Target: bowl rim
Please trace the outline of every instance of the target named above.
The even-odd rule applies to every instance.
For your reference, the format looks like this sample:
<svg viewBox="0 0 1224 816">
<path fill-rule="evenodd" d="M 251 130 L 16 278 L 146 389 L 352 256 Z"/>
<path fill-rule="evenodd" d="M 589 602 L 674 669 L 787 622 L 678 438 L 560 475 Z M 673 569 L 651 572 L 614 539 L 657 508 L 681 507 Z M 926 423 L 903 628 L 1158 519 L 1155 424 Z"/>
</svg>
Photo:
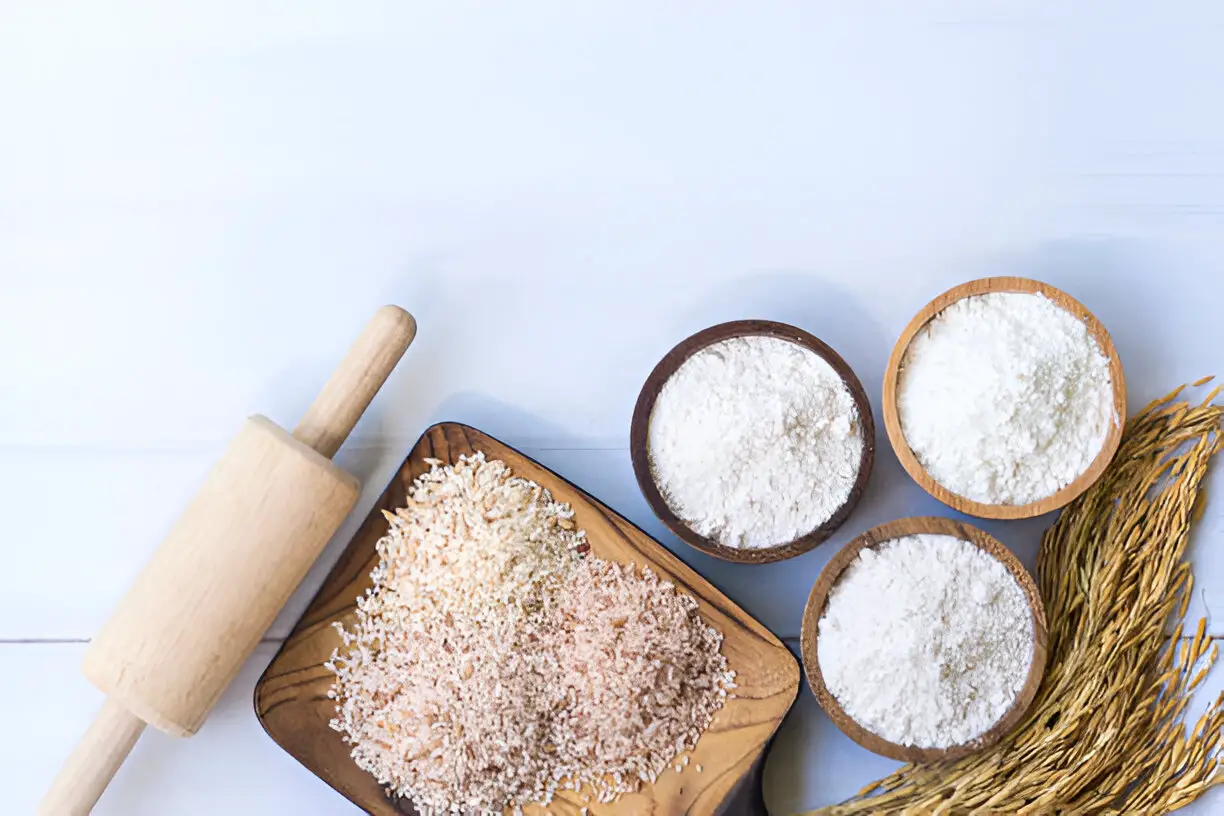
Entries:
<svg viewBox="0 0 1224 816">
<path fill-rule="evenodd" d="M 869 529 L 843 546 L 825 566 L 810 592 L 803 614 L 800 643 L 802 662 L 809 686 L 824 711 L 843 733 L 867 750 L 896 760 L 910 762 L 931 762 L 961 758 L 998 744 L 1018 725 L 1031 708 L 1044 677 L 1048 656 L 1048 627 L 1044 604 L 1034 579 L 1012 552 L 994 537 L 970 524 L 943 517 L 926 516 L 901 518 Z M 1002 563 L 1024 591 L 1032 617 L 1034 633 L 1033 657 L 1025 683 L 1007 712 L 989 729 L 976 739 L 957 745 L 940 748 L 920 747 L 892 742 L 868 730 L 850 717 L 826 686 L 818 659 L 819 622 L 833 587 L 863 549 L 874 548 L 894 539 L 920 533 L 950 535 L 973 544 Z"/>
<path fill-rule="evenodd" d="M 809 551 L 827 539 L 844 523 L 858 503 L 869 481 L 875 455 L 875 424 L 867 394 L 856 374 L 834 349 L 810 333 L 789 324 L 761 319 L 746 319 L 721 323 L 702 330 L 686 338 L 675 346 L 654 366 L 639 393 L 633 413 L 630 431 L 630 452 L 634 473 L 640 489 L 652 511 L 679 538 L 701 552 L 730 562 L 760 564 L 793 558 Z M 845 384 L 856 405 L 864 444 L 855 481 L 846 500 L 829 519 L 813 530 L 791 541 L 764 548 L 742 549 L 727 546 L 697 533 L 672 511 L 655 480 L 650 464 L 648 445 L 649 421 L 658 395 L 666 381 L 695 353 L 718 342 L 745 336 L 768 336 L 790 341 L 817 354 L 831 366 Z"/>
<path fill-rule="evenodd" d="M 1062 508 L 1089 489 L 1101 476 L 1112 460 L 1120 444 L 1127 413 L 1125 377 L 1120 358 L 1109 334 L 1102 323 L 1085 306 L 1063 291 L 1043 282 L 1023 277 L 1004 276 L 977 279 L 963 283 L 944 292 L 925 305 L 909 322 L 896 341 L 885 371 L 882 396 L 882 410 L 885 427 L 890 444 L 905 470 L 927 493 L 953 509 L 975 517 L 993 519 L 1021 519 L 1033 517 Z M 922 464 L 905 439 L 899 415 L 899 381 L 905 356 L 914 337 L 934 318 L 952 304 L 966 298 L 995 292 L 1008 292 L 1043 295 L 1084 323 L 1109 363 L 1113 401 L 1114 417 L 1102 446 L 1089 466 L 1075 479 L 1051 495 L 1020 505 L 984 503 L 956 494 L 935 480 Z"/>
</svg>

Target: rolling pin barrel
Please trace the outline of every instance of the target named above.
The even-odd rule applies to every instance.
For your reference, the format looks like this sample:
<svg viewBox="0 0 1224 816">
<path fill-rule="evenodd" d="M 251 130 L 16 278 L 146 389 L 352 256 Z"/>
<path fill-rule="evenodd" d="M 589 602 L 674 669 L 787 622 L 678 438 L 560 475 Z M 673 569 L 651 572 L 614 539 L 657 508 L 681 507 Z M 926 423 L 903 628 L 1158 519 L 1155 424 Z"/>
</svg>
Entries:
<svg viewBox="0 0 1224 816">
<path fill-rule="evenodd" d="M 389 305 L 378 311 L 291 435 L 264 417 L 251 417 L 207 477 L 206 481 L 88 649 L 83 663 L 86 677 L 109 696 L 102 711 L 60 773 L 38 811 L 45 816 L 80 816 L 88 814 L 148 723 L 172 735 L 193 735 L 353 506 L 361 490 L 358 481 L 330 461 L 415 336 L 415 321 L 401 309 Z"/>
</svg>

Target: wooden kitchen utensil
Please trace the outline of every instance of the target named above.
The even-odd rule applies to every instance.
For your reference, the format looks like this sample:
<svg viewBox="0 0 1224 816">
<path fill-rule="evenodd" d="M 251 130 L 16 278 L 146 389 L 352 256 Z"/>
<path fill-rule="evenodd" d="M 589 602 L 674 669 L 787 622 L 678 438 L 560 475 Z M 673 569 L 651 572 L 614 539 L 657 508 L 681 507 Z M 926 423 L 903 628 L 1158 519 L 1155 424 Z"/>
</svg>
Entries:
<svg viewBox="0 0 1224 816">
<path fill-rule="evenodd" d="M 53 783 L 38 812 L 44 816 L 76 816 L 90 812 L 148 723 L 172 735 L 187 736 L 197 731 L 224 690 L 354 504 L 361 488 L 357 480 L 330 461 L 415 336 L 416 325 L 411 315 L 395 306 L 380 308 L 291 435 L 260 415 L 250 418 L 85 654 L 84 674 L 107 695 L 107 701 Z"/>
<path fill-rule="evenodd" d="M 765 816 L 760 779 L 766 747 L 796 697 L 800 676 L 796 660 L 775 636 L 654 540 L 590 495 L 521 453 L 475 429 L 456 423 L 443 423 L 426 430 L 255 687 L 255 711 L 270 736 L 301 763 L 372 816 L 400 816 L 417 813 L 408 801 L 389 799 L 376 778 L 356 766 L 340 734 L 328 727 L 335 714 L 335 701 L 327 698 L 334 676 L 324 665 L 342 643 L 332 623 L 353 624 L 356 600 L 371 586 L 370 571 L 379 561 L 374 547 L 389 525 L 382 512 L 405 506 L 407 487 L 429 468 L 430 457 L 452 464 L 462 455 L 483 452 L 489 460 L 502 460 L 518 475 L 548 488 L 556 500 L 570 504 L 594 554 L 608 560 L 647 566 L 697 600 L 701 617 L 724 634 L 723 651 L 736 674 L 737 689 L 697 743 L 682 773 L 665 772 L 657 781 L 612 803 L 583 802 L 580 794 L 562 790 L 547 808 L 532 805 L 524 809 L 530 815 L 548 813 L 575 816 L 588 811 L 593 816 L 627 816 L 639 814 L 688 814 L 692 816 Z"/>
</svg>

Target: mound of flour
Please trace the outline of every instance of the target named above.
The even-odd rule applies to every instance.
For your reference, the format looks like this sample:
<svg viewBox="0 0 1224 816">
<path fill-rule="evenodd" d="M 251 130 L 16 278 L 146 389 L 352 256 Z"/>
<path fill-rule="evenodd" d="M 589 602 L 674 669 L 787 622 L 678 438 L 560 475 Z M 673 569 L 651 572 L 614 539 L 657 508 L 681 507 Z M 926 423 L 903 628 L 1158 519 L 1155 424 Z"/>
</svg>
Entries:
<svg viewBox="0 0 1224 816">
<path fill-rule="evenodd" d="M 1008 711 L 1026 681 L 1034 649 L 1033 620 L 1023 589 L 1003 564 L 971 543 L 951 536 L 923 534 L 898 538 L 862 552 L 835 584 L 818 625 L 817 654 L 825 685 L 852 719 L 875 734 L 898 744 L 922 747 L 948 747 L 969 742 L 990 729 Z"/>
<path fill-rule="evenodd" d="M 735 548 L 762 548 L 788 542 L 822 525 L 846 502 L 858 474 L 863 445 L 857 407 L 844 381 L 821 356 L 795 343 L 774 337 L 750 336 L 714 343 L 691 356 L 665 383 L 656 400 L 649 422 L 648 451 L 655 478 L 670 508 L 700 534 Z"/>
<path fill-rule="evenodd" d="M 1109 362 L 1082 321 L 1040 294 L 990 293 L 958 300 L 930 321 L 911 341 L 901 367 L 897 398 L 904 440 L 933 479 L 955 494 L 982 503 L 1021 505 L 1052 495 L 1082 474 L 1100 452 L 1114 418 Z"/>
</svg>

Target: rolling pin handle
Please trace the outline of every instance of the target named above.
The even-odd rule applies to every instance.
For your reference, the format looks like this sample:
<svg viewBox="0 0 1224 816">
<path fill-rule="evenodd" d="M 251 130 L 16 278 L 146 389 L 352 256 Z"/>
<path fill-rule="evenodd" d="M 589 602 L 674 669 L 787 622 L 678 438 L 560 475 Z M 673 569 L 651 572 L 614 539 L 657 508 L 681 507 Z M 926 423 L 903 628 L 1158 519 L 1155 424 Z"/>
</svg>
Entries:
<svg viewBox="0 0 1224 816">
<path fill-rule="evenodd" d="M 293 436 L 329 458 L 334 456 L 416 335 L 416 322 L 408 312 L 394 305 L 387 305 L 379 309 L 293 431 Z"/>
<path fill-rule="evenodd" d="M 145 722 L 116 701 L 108 698 L 102 709 L 63 766 L 37 810 L 38 816 L 87 816 L 95 805 L 145 729 Z"/>
</svg>

